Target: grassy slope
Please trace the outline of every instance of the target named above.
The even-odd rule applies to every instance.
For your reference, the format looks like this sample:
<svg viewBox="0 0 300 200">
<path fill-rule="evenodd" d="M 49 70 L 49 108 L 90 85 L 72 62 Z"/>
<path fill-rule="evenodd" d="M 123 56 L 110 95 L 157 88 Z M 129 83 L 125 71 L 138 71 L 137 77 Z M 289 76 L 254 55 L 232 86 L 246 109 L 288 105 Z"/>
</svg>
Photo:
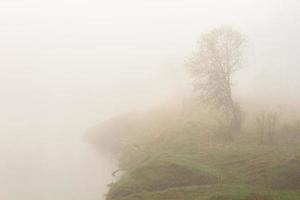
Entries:
<svg viewBox="0 0 300 200">
<path fill-rule="evenodd" d="M 179 199 L 196 200 L 245 200 L 260 199 L 265 200 L 272 199 L 289 200 L 300 199 L 300 164 L 299 149 L 296 147 L 276 147 L 253 145 L 232 144 L 230 145 L 215 145 L 212 147 L 200 147 L 196 150 L 194 145 L 186 145 L 179 148 L 172 148 L 172 145 L 160 155 L 129 171 L 116 183 L 112 185 L 107 197 L 110 200 L 131 200 L 144 199 L 155 200 L 170 199 L 175 200 Z"/>
<path fill-rule="evenodd" d="M 290 143 L 285 145 L 257 145 L 257 139 L 251 140 L 252 135 L 246 132 L 233 143 L 227 145 L 218 143 L 214 140 L 214 133 L 221 130 L 215 130 L 210 128 L 209 123 L 204 123 L 208 117 L 206 115 L 200 123 L 187 122 L 182 125 L 177 123 L 176 120 L 169 120 L 160 127 L 151 131 L 156 126 L 157 122 L 149 123 L 144 130 L 138 127 L 136 132 L 148 133 L 149 137 L 142 138 L 138 141 L 131 142 L 127 147 L 119 159 L 120 166 L 127 171 L 118 181 L 112 184 L 107 195 L 107 200 L 201 200 L 300 200 L 300 145 L 291 145 Z M 163 132 L 157 137 L 153 137 L 153 132 Z M 130 127 L 134 127 L 137 124 L 142 124 L 134 121 Z M 169 116 L 162 119 L 169 119 Z"/>
</svg>

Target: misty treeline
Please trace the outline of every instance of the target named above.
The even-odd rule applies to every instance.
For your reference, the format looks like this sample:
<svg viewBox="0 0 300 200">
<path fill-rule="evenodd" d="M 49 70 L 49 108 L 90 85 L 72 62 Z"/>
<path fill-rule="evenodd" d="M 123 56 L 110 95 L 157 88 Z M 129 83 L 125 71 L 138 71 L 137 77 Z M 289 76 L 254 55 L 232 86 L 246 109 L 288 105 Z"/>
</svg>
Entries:
<svg viewBox="0 0 300 200">
<path fill-rule="evenodd" d="M 163 152 L 169 152 L 180 148 L 183 151 L 198 151 L 209 146 L 223 145 L 234 143 L 245 145 L 251 144 L 264 146 L 291 145 L 300 143 L 300 116 L 298 110 L 294 109 L 290 112 L 283 110 L 284 102 L 280 107 L 274 103 L 272 98 L 261 102 L 253 101 L 239 102 L 239 96 L 234 95 L 233 77 L 245 67 L 243 61 L 245 42 L 245 36 L 238 31 L 230 27 L 220 27 L 202 35 L 196 50 L 185 66 L 191 78 L 194 89 L 189 98 L 177 98 L 165 105 L 161 105 L 148 111 L 127 113 L 107 121 L 92 129 L 88 135 L 88 140 L 96 145 L 102 152 L 106 151 L 112 153 L 118 157 L 120 168 L 126 170 L 138 165 L 150 159 L 156 159 L 162 156 Z"/>
</svg>

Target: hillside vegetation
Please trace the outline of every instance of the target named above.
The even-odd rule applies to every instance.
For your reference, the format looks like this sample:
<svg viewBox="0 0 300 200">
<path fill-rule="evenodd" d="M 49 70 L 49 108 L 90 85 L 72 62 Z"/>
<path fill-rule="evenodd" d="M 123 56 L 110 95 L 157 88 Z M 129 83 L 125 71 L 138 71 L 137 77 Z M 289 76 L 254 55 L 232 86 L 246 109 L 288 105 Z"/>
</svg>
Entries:
<svg viewBox="0 0 300 200">
<path fill-rule="evenodd" d="M 123 172 L 121 176 L 109 185 L 109 190 L 106 197 L 107 200 L 136 200 L 140 199 L 153 200 L 163 200 L 167 199 L 178 200 L 184 199 L 192 200 L 300 200 L 300 145 L 298 145 L 300 133 L 296 126 L 290 125 L 283 122 L 278 123 L 272 143 L 262 141 L 260 133 L 255 126 L 256 120 L 244 119 L 242 135 L 233 142 L 228 143 L 221 140 L 222 125 L 216 125 L 219 118 L 217 114 L 198 105 L 191 101 L 183 108 L 177 105 L 169 105 L 146 112 L 126 115 L 112 120 L 97 128 L 91 133 L 91 139 L 99 148 L 103 148 L 114 153 L 119 162 L 120 168 Z"/>
</svg>

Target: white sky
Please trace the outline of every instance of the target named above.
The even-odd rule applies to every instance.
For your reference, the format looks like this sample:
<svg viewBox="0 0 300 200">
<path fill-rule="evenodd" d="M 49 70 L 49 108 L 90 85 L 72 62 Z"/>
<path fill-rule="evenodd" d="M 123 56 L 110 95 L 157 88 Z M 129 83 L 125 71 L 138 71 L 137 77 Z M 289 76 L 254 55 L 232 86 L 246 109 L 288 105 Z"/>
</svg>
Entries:
<svg viewBox="0 0 300 200">
<path fill-rule="evenodd" d="M 300 1 L 294 0 L 201 0 L 154 0 L 150 1 L 138 0 L 115 0 L 111 1 L 93 0 L 0 0 L 0 124 L 0 144 L 4 149 L 0 155 L 13 149 L 15 160 L 20 155 L 30 158 L 32 153 L 34 159 L 41 157 L 35 155 L 34 151 L 45 152 L 57 149 L 52 156 L 58 156 L 65 149 L 58 149 L 55 144 L 80 140 L 86 129 L 115 114 L 134 109 L 141 109 L 170 99 L 185 89 L 187 81 L 183 64 L 194 49 L 201 33 L 221 25 L 232 25 L 249 37 L 246 49 L 247 56 L 245 60 L 247 68 L 239 74 L 238 87 L 242 95 L 278 98 L 287 95 L 292 102 L 299 100 L 300 80 Z M 25 148 L 27 153 L 19 154 Z M 5 157 L 10 159 L 10 153 Z"/>
</svg>

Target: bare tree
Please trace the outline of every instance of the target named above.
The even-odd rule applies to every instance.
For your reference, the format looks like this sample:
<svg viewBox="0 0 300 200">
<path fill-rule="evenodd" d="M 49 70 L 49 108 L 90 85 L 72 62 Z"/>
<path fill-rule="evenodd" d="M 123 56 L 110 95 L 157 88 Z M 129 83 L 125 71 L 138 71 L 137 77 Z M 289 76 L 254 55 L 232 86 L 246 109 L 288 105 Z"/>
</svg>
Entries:
<svg viewBox="0 0 300 200">
<path fill-rule="evenodd" d="M 256 117 L 255 122 L 255 124 L 256 130 L 260 137 L 260 143 L 263 144 L 265 140 L 264 138 L 265 138 L 267 126 L 267 120 L 266 113 L 264 112 L 259 113 Z"/>
<path fill-rule="evenodd" d="M 240 69 L 241 69 L 241 53 L 243 41 L 244 41 L 242 35 L 237 31 L 229 27 L 221 27 L 223 28 L 214 29 L 206 34 L 202 35 L 199 45 L 198 51 L 194 55 L 188 64 L 194 83 L 195 89 L 200 96 L 202 100 L 217 109 L 219 109 L 225 112 L 227 117 L 230 119 L 229 126 L 227 133 L 228 138 L 232 139 L 234 135 L 240 134 L 241 120 L 241 113 L 238 105 L 234 101 L 232 95 L 232 74 Z"/>
<path fill-rule="evenodd" d="M 261 141 L 259 141 L 263 144 L 273 144 L 275 141 L 275 137 L 276 135 L 279 122 L 279 118 L 277 113 L 273 112 L 262 112 L 258 114 L 256 118 L 256 126 L 259 136 L 260 134 Z"/>
</svg>

